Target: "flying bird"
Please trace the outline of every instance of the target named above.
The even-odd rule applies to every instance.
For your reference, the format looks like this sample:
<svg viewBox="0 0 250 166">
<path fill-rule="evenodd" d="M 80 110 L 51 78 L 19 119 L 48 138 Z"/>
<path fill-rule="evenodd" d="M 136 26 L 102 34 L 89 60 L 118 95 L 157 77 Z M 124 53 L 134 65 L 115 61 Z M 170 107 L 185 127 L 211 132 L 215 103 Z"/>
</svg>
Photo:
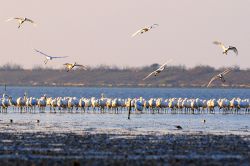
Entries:
<svg viewBox="0 0 250 166">
<path fill-rule="evenodd" d="M 59 58 L 65 58 L 69 56 L 50 56 L 36 49 L 34 49 L 35 51 L 45 56 L 45 58 L 46 58 L 44 62 L 46 65 L 48 61 L 51 60 Z"/>
<path fill-rule="evenodd" d="M 223 83 L 226 82 L 225 78 L 224 77 L 225 75 L 232 71 L 232 69 L 226 69 L 226 70 L 219 74 L 213 77 L 212 78 L 208 84 L 207 87 L 209 87 L 212 82 L 217 79 L 220 79 Z"/>
<path fill-rule="evenodd" d="M 140 29 L 133 34 L 132 35 L 131 37 L 134 37 L 138 35 L 138 34 L 142 34 L 146 32 L 147 32 L 153 28 L 158 27 L 156 26 L 160 26 L 157 24 L 153 24 L 153 25 L 146 27 Z"/>
<path fill-rule="evenodd" d="M 78 64 L 76 62 L 73 64 L 68 63 L 62 64 L 66 66 L 67 72 L 68 72 L 74 68 L 75 67 L 79 67 L 85 69 L 83 70 L 87 70 L 87 68 L 85 66 Z"/>
<path fill-rule="evenodd" d="M 223 49 L 223 54 L 227 55 L 228 51 L 232 50 L 230 51 L 232 51 L 237 55 L 238 55 L 238 51 L 236 47 L 232 46 L 226 47 L 225 46 L 222 42 L 216 41 L 214 41 L 213 44 L 218 45 Z"/>
<path fill-rule="evenodd" d="M 5 21 L 9 22 L 7 21 L 17 20 L 18 24 L 19 24 L 18 27 L 19 29 L 24 22 L 29 22 L 33 24 L 35 27 L 36 25 L 34 21 L 25 17 L 16 17 L 14 18 L 10 18 Z"/>
<path fill-rule="evenodd" d="M 156 76 L 160 74 L 159 73 L 163 71 L 166 67 L 166 65 L 172 61 L 172 59 L 168 61 L 162 65 L 156 70 L 147 75 L 145 78 L 142 79 L 145 80 L 151 76 L 152 75 Z"/>
</svg>

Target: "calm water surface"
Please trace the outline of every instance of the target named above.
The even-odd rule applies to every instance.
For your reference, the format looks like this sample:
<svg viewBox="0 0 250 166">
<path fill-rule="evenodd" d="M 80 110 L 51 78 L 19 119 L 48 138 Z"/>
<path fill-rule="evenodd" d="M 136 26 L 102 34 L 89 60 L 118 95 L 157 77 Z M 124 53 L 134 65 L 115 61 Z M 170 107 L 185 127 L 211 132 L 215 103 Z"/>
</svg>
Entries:
<svg viewBox="0 0 250 166">
<path fill-rule="evenodd" d="M 140 133 L 153 131 L 166 132 L 180 132 L 184 133 L 201 132 L 217 134 L 250 134 L 250 114 L 200 114 L 196 115 L 184 114 L 131 114 L 131 120 L 127 120 L 127 114 L 125 113 L 116 115 L 114 114 L 104 114 L 58 113 L 54 114 L 49 112 L 45 113 L 34 113 L 36 114 L 26 113 L 23 114 L 10 112 L 6 114 L 0 114 L 0 131 L 5 132 L 73 132 L 80 133 L 87 130 L 88 131 L 97 132 L 111 130 L 128 131 Z M 8 94 L 14 97 L 22 96 L 26 91 L 29 96 L 39 97 L 45 94 L 52 97 L 65 96 L 88 97 L 99 97 L 102 92 L 108 97 L 114 98 L 115 97 L 125 98 L 132 97 L 138 97 L 142 96 L 147 99 L 154 97 L 161 97 L 165 98 L 174 97 L 203 98 L 201 99 L 220 98 L 226 98 L 230 99 L 236 97 L 250 99 L 250 89 L 189 89 L 185 88 L 181 89 L 177 88 L 91 88 L 69 87 L 7 87 L 7 94 Z M 175 129 L 174 125 L 181 125 L 184 129 L 180 131 Z M 9 126 L 9 119 L 13 119 L 14 123 Z M 2 94 L 4 91 L 4 87 L 0 87 Z M 37 119 L 41 120 L 39 124 L 35 123 Z M 206 123 L 201 122 L 206 118 Z"/>
<path fill-rule="evenodd" d="M 13 97 L 18 97 L 22 96 L 26 92 L 30 96 L 37 97 L 41 97 L 44 93 L 51 97 L 67 96 L 82 97 L 100 97 L 102 92 L 107 97 L 113 98 L 117 97 L 124 98 L 144 97 L 145 99 L 162 97 L 163 98 L 178 97 L 186 98 L 184 97 L 191 98 L 200 98 L 204 99 L 217 98 L 231 98 L 235 97 L 246 98 L 250 99 L 250 89 L 216 89 L 194 88 L 96 88 L 74 87 L 7 87 L 7 93 Z M 0 87 L 0 92 L 4 94 L 4 87 Z"/>
</svg>

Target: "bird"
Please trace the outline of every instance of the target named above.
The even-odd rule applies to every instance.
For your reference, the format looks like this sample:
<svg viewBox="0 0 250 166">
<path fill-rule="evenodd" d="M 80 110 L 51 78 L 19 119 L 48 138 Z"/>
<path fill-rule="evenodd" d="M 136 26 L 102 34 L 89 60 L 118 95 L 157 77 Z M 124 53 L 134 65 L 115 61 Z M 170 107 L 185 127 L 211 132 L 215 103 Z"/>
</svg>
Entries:
<svg viewBox="0 0 250 166">
<path fill-rule="evenodd" d="M 179 130 L 184 129 L 179 125 L 174 126 Z"/>
<path fill-rule="evenodd" d="M 88 70 L 87 69 L 85 66 L 78 64 L 75 62 L 74 64 L 68 63 L 62 64 L 66 66 L 67 72 L 68 72 L 74 68 L 75 67 L 80 67 L 84 69 L 84 70 Z"/>
<path fill-rule="evenodd" d="M 153 25 L 142 28 L 137 31 L 133 34 L 132 33 L 131 37 L 134 37 L 138 35 L 138 34 L 142 34 L 146 32 L 147 32 L 153 28 L 158 27 L 156 26 L 160 26 L 157 24 L 153 24 Z"/>
<path fill-rule="evenodd" d="M 46 65 L 48 61 L 51 60 L 58 58 L 65 58 L 69 56 L 50 56 L 36 49 L 34 49 L 35 51 L 45 56 L 46 60 L 44 62 Z"/>
<path fill-rule="evenodd" d="M 150 76 L 154 74 L 154 76 L 156 76 L 166 68 L 166 65 L 172 61 L 172 59 L 171 59 L 162 65 L 156 70 L 147 75 L 145 78 L 142 79 L 145 80 L 150 77 Z"/>
<path fill-rule="evenodd" d="M 40 120 L 37 120 L 37 123 L 40 123 Z"/>
<path fill-rule="evenodd" d="M 36 23 L 32 20 L 28 18 L 24 17 L 13 17 L 15 18 L 10 18 L 6 20 L 8 22 L 13 20 L 17 20 L 19 24 L 18 27 L 19 29 L 24 22 L 29 22 L 33 24 L 35 27 L 36 25 Z"/>
<path fill-rule="evenodd" d="M 220 79 L 223 83 L 226 82 L 226 81 L 224 77 L 225 75 L 232 71 L 232 69 L 226 69 L 226 70 L 219 74 L 213 77 L 212 77 L 207 86 L 208 88 L 212 82 L 217 79 Z"/>
<path fill-rule="evenodd" d="M 13 121 L 14 120 L 10 119 L 10 123 L 13 123 Z"/>
<path fill-rule="evenodd" d="M 223 54 L 227 55 L 228 51 L 232 50 L 230 51 L 232 51 L 237 55 L 238 55 L 238 51 L 236 47 L 232 46 L 226 47 L 225 46 L 222 42 L 216 41 L 214 41 L 213 44 L 218 45 L 223 49 Z"/>
</svg>

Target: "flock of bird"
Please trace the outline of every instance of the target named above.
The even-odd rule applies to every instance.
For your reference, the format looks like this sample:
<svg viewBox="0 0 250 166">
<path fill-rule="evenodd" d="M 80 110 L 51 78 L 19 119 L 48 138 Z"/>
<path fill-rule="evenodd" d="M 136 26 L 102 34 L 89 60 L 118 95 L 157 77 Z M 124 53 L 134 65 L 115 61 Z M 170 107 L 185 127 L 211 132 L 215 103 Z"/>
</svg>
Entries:
<svg viewBox="0 0 250 166">
<path fill-rule="evenodd" d="M 228 51 L 232 51 L 237 55 L 238 55 L 238 51 L 236 47 L 232 46 L 230 46 L 226 47 L 223 43 L 218 41 L 214 41 L 213 43 L 221 47 L 223 51 L 222 53 L 226 55 L 228 54 Z M 28 22 L 34 25 L 36 25 L 36 23 L 32 20 L 28 18 L 24 17 L 14 17 L 16 18 L 11 18 L 6 20 L 6 21 L 10 21 L 15 20 L 18 22 L 18 28 L 21 28 L 22 24 L 26 22 Z M 207 85 L 208 88 L 214 80 L 220 79 L 223 83 L 226 81 L 224 76 L 233 70 L 230 69 L 227 69 L 221 73 L 218 74 L 211 78 L 211 79 Z M 140 29 L 131 35 L 131 37 L 135 37 L 135 36 L 143 34 L 150 31 L 150 30 L 159 26 L 158 24 L 152 24 L 154 25 L 147 26 Z M 170 60 L 168 61 L 162 65 L 156 70 L 147 75 L 143 80 L 145 80 L 151 76 L 153 75 L 156 76 L 160 74 L 164 69 L 166 69 L 168 63 L 169 63 L 173 60 Z M 85 70 L 87 70 L 87 67 L 83 65 L 75 63 L 67 63 L 63 64 L 65 67 L 67 72 L 68 72 L 74 68 L 77 67 L 79 67 Z M 52 61 L 50 60 L 61 58 L 66 58 L 69 56 L 50 56 L 36 49 L 35 50 L 36 52 L 46 57 L 44 63 L 47 64 L 49 60 Z"/>
<path fill-rule="evenodd" d="M 141 97 L 132 99 L 128 98 L 124 99 L 120 98 L 105 98 L 103 94 L 101 98 L 90 97 L 92 98 L 87 98 L 83 97 L 79 98 L 75 97 L 55 97 L 57 98 L 48 97 L 45 95 L 39 98 L 29 97 L 26 94 L 22 97 L 15 99 L 5 94 L 0 100 L 0 111 L 7 112 L 9 107 L 14 108 L 10 110 L 16 110 L 22 112 L 34 112 L 38 109 L 40 112 L 44 112 L 49 109 L 52 112 L 69 112 L 92 111 L 95 113 L 115 112 L 116 113 L 122 112 L 132 108 L 132 111 L 137 112 L 164 112 L 166 113 L 170 111 L 172 113 L 203 113 L 207 112 L 214 113 L 216 107 L 226 113 L 236 113 L 240 111 L 245 111 L 245 113 L 250 113 L 250 103 L 249 99 L 234 98 L 230 100 L 223 98 L 218 100 L 214 99 L 205 100 L 197 98 L 156 98 L 151 98 L 147 100 Z"/>
</svg>

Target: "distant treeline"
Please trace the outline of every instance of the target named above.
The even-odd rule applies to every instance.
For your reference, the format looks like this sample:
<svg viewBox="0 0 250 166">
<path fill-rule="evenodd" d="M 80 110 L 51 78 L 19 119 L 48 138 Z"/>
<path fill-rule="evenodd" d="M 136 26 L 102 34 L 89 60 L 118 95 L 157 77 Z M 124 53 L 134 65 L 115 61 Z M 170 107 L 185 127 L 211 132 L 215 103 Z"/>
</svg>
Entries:
<svg viewBox="0 0 250 166">
<path fill-rule="evenodd" d="M 112 66 L 108 65 L 103 65 L 93 66 L 95 67 L 88 66 L 89 69 L 98 71 L 99 70 L 106 70 L 111 71 L 109 70 L 116 71 L 121 71 L 128 70 L 132 71 L 137 70 L 142 70 L 155 69 L 159 67 L 161 65 L 156 63 L 155 63 L 153 64 L 148 66 L 136 67 L 120 67 L 113 65 Z M 222 67 L 218 69 L 216 69 L 213 67 L 206 65 L 199 65 L 191 68 L 187 68 L 185 65 L 171 66 L 172 65 L 168 66 L 169 71 L 170 70 L 179 70 L 177 71 L 191 70 L 195 71 L 196 70 L 201 70 L 206 72 L 210 72 L 218 70 L 222 70 L 226 68 L 224 67 Z M 0 66 L 0 71 L 9 71 L 22 70 L 26 70 L 21 65 L 9 63 L 3 64 L 5 65 Z M 54 69 L 49 67 L 39 66 L 35 66 L 29 70 L 33 70 L 40 71 L 45 70 L 64 70 L 64 68 L 63 67 L 59 69 Z M 231 67 L 235 70 L 241 70 L 239 66 L 233 66 L 235 67 Z M 245 70 L 249 71 L 250 69 L 250 68 L 246 69 Z"/>
<path fill-rule="evenodd" d="M 213 76 L 222 72 L 226 68 L 221 68 L 217 69 L 210 66 L 199 66 L 188 68 L 182 65 L 176 66 L 170 66 L 157 77 L 152 76 L 152 77 L 144 81 L 142 80 L 146 75 L 159 67 L 159 64 L 153 64 L 149 66 L 135 67 L 122 67 L 102 65 L 92 67 L 88 67 L 88 71 L 78 70 L 67 72 L 62 68 L 60 69 L 45 68 L 40 66 L 37 66 L 31 69 L 24 69 L 22 66 L 14 64 L 6 64 L 1 66 L 0 67 L 0 84 L 2 85 L 6 84 L 10 85 L 33 86 L 84 86 L 127 87 L 205 87 L 209 81 Z M 250 69 L 241 70 L 239 66 L 235 66 L 230 74 L 226 75 L 226 82 L 224 85 L 219 81 L 215 81 L 211 86 L 222 87 L 235 87 L 250 88 Z"/>
</svg>

